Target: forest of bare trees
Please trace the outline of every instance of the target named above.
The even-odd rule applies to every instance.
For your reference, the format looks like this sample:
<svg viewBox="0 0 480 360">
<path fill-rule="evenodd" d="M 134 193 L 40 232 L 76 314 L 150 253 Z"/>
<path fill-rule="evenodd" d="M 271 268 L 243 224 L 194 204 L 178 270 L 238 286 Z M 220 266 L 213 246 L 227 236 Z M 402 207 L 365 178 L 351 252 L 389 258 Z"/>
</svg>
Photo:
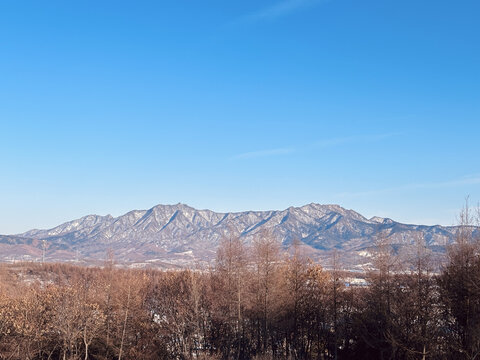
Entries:
<svg viewBox="0 0 480 360">
<path fill-rule="evenodd" d="M 110 258 L 102 268 L 91 268 L 62 264 L 3 264 L 0 269 L 0 359 L 320 359 L 480 359 L 480 241 L 474 236 L 470 215 L 467 210 L 462 213 L 461 224 L 456 243 L 450 246 L 444 264 L 435 264 L 423 238 L 419 235 L 402 252 L 391 246 L 386 235 L 378 237 L 372 267 L 365 274 L 365 286 L 352 286 L 346 279 L 352 275 L 341 269 L 341 255 L 334 252 L 328 270 L 307 258 L 297 241 L 286 251 L 269 233 L 263 233 L 248 247 L 237 237 L 226 237 L 221 241 L 214 266 L 208 269 L 173 271 L 121 269 Z"/>
</svg>

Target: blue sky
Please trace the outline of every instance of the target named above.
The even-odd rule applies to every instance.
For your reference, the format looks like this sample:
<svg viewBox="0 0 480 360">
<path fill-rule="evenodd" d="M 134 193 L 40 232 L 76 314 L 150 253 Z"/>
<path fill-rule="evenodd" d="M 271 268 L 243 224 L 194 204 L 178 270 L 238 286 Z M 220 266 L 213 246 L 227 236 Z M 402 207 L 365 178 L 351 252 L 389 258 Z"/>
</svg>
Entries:
<svg viewBox="0 0 480 360">
<path fill-rule="evenodd" d="M 278 209 L 310 203 L 336 203 L 368 216 L 379 215 L 405 222 L 452 225 L 467 194 L 474 203 L 480 200 L 480 29 L 478 1 L 304 0 L 182 1 L 29 1 L 5 0 L 0 2 L 0 234 L 18 233 L 33 228 L 47 228 L 90 213 L 119 215 L 132 209 L 145 209 L 159 203 L 186 203 L 195 207 L 223 211 Z"/>
</svg>

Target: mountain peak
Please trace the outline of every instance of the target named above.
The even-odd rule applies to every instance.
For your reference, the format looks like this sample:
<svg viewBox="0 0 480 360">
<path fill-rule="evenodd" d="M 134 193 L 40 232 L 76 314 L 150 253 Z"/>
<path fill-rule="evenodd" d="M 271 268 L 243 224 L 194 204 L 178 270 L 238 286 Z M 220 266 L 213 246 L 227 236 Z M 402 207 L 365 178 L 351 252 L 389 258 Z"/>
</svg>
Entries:
<svg viewBox="0 0 480 360">
<path fill-rule="evenodd" d="M 385 218 L 376 216 L 369 218 L 370 221 L 381 224 L 391 224 L 395 222 L 393 220 L 389 218 Z"/>
<path fill-rule="evenodd" d="M 180 203 L 172 204 L 158 204 L 152 207 L 151 209 L 160 208 L 172 208 L 177 209 L 186 208 L 192 208 L 187 205 L 179 202 Z"/>
</svg>

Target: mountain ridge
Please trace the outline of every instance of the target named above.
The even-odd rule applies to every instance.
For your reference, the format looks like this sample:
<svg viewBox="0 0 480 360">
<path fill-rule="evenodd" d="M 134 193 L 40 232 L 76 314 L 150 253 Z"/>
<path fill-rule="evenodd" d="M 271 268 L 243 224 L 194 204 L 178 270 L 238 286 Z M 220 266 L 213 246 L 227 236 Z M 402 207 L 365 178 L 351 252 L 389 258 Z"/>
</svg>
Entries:
<svg viewBox="0 0 480 360">
<path fill-rule="evenodd" d="M 317 259 L 323 258 L 334 249 L 343 252 L 352 265 L 363 261 L 359 254 L 373 247 L 376 239 L 380 234 L 389 238 L 392 243 L 403 245 L 410 243 L 420 234 L 424 237 L 428 247 L 438 252 L 444 251 L 446 245 L 454 240 L 457 226 L 403 224 L 388 218 L 374 217 L 368 219 L 356 211 L 333 204 L 322 205 L 315 203 L 279 210 L 232 212 L 217 212 L 207 209 L 198 210 L 186 204 L 178 203 L 173 205 L 156 205 L 146 210 L 132 210 L 117 217 L 110 215 L 88 215 L 64 223 L 50 229 L 33 229 L 17 235 L 0 235 L 0 260 L 9 261 L 14 257 L 29 260 L 38 259 L 46 243 L 45 253 L 47 261 L 100 261 L 106 257 L 106 253 L 113 251 L 117 260 L 122 262 L 150 264 L 161 263 L 184 266 L 197 262 L 207 262 L 214 259 L 216 248 L 222 237 L 233 235 L 240 236 L 248 245 L 258 235 L 267 231 L 286 247 L 296 239 L 301 242 L 310 257 Z"/>
</svg>

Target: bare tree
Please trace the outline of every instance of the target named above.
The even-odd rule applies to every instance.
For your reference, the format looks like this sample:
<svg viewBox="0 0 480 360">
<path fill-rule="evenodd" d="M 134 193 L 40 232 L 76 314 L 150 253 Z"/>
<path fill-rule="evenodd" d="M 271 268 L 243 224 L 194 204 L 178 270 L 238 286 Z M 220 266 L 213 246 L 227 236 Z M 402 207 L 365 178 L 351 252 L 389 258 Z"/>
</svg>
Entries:
<svg viewBox="0 0 480 360">
<path fill-rule="evenodd" d="M 218 276 L 216 280 L 220 282 L 221 286 L 220 290 L 225 302 L 226 312 L 227 316 L 232 324 L 232 328 L 235 334 L 236 344 L 236 356 L 238 359 L 242 357 L 244 352 L 243 325 L 243 315 L 245 304 L 245 294 L 247 274 L 248 257 L 247 250 L 241 238 L 230 228 L 229 234 L 221 239 L 219 247 L 217 251 L 216 268 L 216 272 Z"/>
<path fill-rule="evenodd" d="M 263 353 L 266 351 L 269 341 L 270 334 L 269 327 L 272 315 L 272 308 L 273 296 L 275 289 L 276 275 L 276 271 L 279 264 L 280 256 L 280 244 L 272 233 L 264 231 L 257 235 L 253 242 L 253 247 L 256 278 L 257 302 L 257 307 L 260 311 L 261 317 L 261 327 L 259 333 L 259 347 Z"/>
<path fill-rule="evenodd" d="M 448 250 L 448 262 L 443 270 L 439 280 L 440 287 L 442 291 L 442 302 L 446 304 L 444 318 L 447 326 L 450 352 L 460 359 L 474 359 L 480 357 L 480 267 L 479 244 L 478 238 L 475 236 L 473 224 L 474 220 L 467 198 L 464 206 L 459 216 L 459 224 L 456 241 Z"/>
</svg>

